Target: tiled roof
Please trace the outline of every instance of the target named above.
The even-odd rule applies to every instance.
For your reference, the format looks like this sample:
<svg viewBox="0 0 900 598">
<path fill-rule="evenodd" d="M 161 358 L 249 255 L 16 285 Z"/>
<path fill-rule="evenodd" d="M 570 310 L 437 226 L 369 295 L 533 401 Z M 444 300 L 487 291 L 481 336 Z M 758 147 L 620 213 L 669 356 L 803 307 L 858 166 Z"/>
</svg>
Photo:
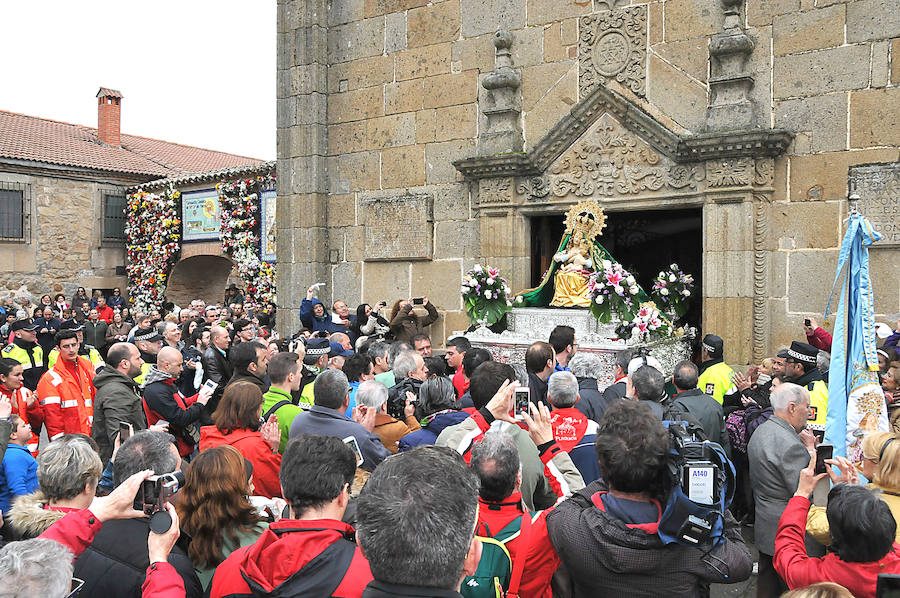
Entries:
<svg viewBox="0 0 900 598">
<path fill-rule="evenodd" d="M 131 135 L 121 134 L 122 148 L 113 148 L 98 141 L 96 129 L 88 127 L 9 112 L 0 111 L 0 159 L 6 158 L 137 175 L 145 175 L 151 178 L 171 177 L 196 172 L 262 163 L 258 159 Z"/>
<path fill-rule="evenodd" d="M 269 161 L 255 164 L 191 173 L 173 177 L 169 177 L 133 185 L 130 189 L 150 189 L 164 187 L 170 184 L 177 186 L 187 185 L 211 181 L 218 181 L 227 179 L 240 178 L 246 176 L 263 174 L 276 171 L 276 161 Z"/>
<path fill-rule="evenodd" d="M 98 92 L 96 97 L 105 97 L 122 98 L 124 97 L 120 91 L 107 88 L 101 87 Z"/>
</svg>

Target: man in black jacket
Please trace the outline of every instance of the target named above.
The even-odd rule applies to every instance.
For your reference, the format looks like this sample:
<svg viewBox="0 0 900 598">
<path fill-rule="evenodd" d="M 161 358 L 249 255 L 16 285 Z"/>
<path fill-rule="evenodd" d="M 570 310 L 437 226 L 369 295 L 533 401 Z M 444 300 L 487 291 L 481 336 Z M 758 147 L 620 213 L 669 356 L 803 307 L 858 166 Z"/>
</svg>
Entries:
<svg viewBox="0 0 900 598">
<path fill-rule="evenodd" d="M 578 391 L 580 399 L 573 405 L 589 419 L 595 422 L 599 422 L 607 408 L 611 403 L 604 394 L 599 391 L 597 377 L 602 368 L 602 364 L 598 356 L 592 353 L 580 352 L 573 356 L 568 365 L 571 372 L 575 375 L 578 382 Z"/>
<path fill-rule="evenodd" d="M 201 361 L 203 369 L 203 382 L 210 380 L 218 384 L 209 403 L 208 410 L 210 414 L 214 412 L 224 392 L 224 388 L 233 375 L 233 368 L 228 358 L 228 350 L 231 340 L 227 329 L 221 326 L 211 326 L 210 331 L 210 346 L 205 352 Z"/>
<path fill-rule="evenodd" d="M 525 364 L 528 373 L 531 403 L 538 404 L 542 403 L 550 407 L 547 398 L 547 382 L 550 376 L 555 370 L 556 364 L 555 351 L 550 343 L 540 342 L 535 342 L 527 350 L 525 356 Z"/>
<path fill-rule="evenodd" d="M 269 354 L 264 345 L 259 341 L 242 341 L 232 348 L 230 357 L 233 368 L 233 375 L 228 381 L 226 387 L 236 382 L 247 381 L 257 386 L 264 393 L 268 391 L 269 385 L 267 378 L 267 366 L 269 358 Z"/>
<path fill-rule="evenodd" d="M 676 390 L 676 394 L 673 400 L 673 405 L 689 413 L 701 426 L 708 440 L 720 444 L 726 451 L 730 453 L 729 439 L 725 424 L 723 408 L 714 398 L 701 392 L 697 385 L 699 374 L 699 369 L 692 361 L 684 360 L 676 365 L 673 375 L 673 383 Z"/>
<path fill-rule="evenodd" d="M 106 521 L 91 543 L 74 563 L 74 577 L 84 580 L 81 596 L 101 596 L 105 598 L 129 598 L 140 595 L 146 571 L 150 564 L 147 541 L 150 520 L 146 518 Z M 139 432 L 123 443 L 116 456 L 113 469 L 114 482 L 117 486 L 134 474 L 151 468 L 156 476 L 180 470 L 181 461 L 170 434 L 148 430 Z M 186 541 L 179 540 L 167 559 L 184 581 L 186 598 L 200 598 L 204 592 L 187 553 Z"/>
<path fill-rule="evenodd" d="M 626 392 L 628 369 L 629 364 L 632 359 L 632 351 L 629 349 L 624 349 L 617 354 L 613 372 L 614 382 L 603 390 L 603 395 L 609 405 L 617 399 L 621 399 L 626 397 Z"/>
</svg>

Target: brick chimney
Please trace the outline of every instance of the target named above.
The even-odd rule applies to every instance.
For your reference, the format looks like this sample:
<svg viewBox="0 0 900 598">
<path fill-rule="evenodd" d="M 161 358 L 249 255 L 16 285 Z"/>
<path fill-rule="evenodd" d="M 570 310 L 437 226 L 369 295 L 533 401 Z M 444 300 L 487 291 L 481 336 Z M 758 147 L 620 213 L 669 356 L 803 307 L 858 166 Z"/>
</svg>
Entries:
<svg viewBox="0 0 900 598">
<path fill-rule="evenodd" d="M 97 131 L 99 141 L 113 147 L 121 147 L 120 126 L 120 119 L 121 101 L 123 97 L 122 93 L 116 90 L 101 87 L 97 93 L 98 103 L 98 124 Z"/>
</svg>

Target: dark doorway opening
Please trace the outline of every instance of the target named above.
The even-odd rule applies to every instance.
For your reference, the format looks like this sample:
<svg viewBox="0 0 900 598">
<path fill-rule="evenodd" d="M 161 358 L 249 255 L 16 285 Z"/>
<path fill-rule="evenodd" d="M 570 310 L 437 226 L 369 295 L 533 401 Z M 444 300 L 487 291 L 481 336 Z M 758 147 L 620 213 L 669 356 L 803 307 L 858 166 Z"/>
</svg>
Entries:
<svg viewBox="0 0 900 598">
<path fill-rule="evenodd" d="M 659 272 L 676 262 L 684 272 L 692 274 L 695 280 L 695 296 L 685 320 L 692 326 L 699 326 L 701 321 L 702 257 L 702 208 L 606 212 L 607 220 L 600 241 L 613 257 L 634 275 L 647 292 L 652 288 L 652 281 Z M 532 286 L 537 286 L 548 268 L 563 236 L 565 215 L 536 216 L 531 218 L 531 239 L 532 257 L 531 270 Z"/>
</svg>

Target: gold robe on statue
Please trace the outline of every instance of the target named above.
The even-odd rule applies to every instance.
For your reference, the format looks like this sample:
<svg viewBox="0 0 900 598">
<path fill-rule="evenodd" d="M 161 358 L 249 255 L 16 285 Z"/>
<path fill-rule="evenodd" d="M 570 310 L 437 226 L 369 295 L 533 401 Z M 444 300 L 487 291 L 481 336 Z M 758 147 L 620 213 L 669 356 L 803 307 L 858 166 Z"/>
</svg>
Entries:
<svg viewBox="0 0 900 598">
<path fill-rule="evenodd" d="M 588 290 L 588 277 L 584 274 L 580 272 L 565 272 L 561 270 L 556 273 L 554 284 L 554 294 L 549 306 L 558 307 L 589 307 L 591 303 Z"/>
</svg>

